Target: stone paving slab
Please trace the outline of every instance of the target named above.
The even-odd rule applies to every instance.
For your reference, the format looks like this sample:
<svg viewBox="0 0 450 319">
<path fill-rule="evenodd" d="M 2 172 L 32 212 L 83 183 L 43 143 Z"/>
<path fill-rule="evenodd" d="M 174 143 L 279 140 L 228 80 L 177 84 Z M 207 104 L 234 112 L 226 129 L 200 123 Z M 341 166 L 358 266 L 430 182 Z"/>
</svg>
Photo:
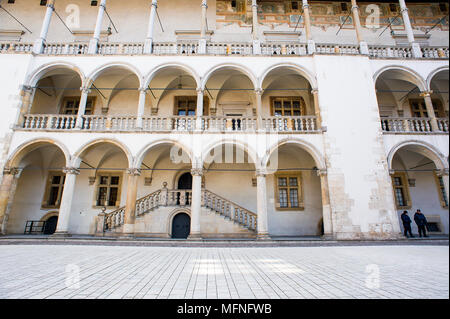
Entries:
<svg viewBox="0 0 450 319">
<path fill-rule="evenodd" d="M 120 299 L 228 299 L 257 298 L 281 299 L 398 298 L 449 298 L 449 246 L 423 245 L 398 246 L 388 245 L 323 247 L 230 248 L 141 247 L 125 246 L 61 245 L 0 245 L 0 298 L 61 299 Z"/>
</svg>

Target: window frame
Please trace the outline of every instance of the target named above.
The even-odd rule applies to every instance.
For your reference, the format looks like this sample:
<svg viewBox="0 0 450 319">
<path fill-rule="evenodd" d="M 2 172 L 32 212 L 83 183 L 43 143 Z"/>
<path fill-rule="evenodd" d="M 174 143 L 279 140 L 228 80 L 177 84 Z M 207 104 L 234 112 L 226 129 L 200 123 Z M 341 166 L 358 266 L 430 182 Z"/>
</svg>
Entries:
<svg viewBox="0 0 450 319">
<path fill-rule="evenodd" d="M 178 96 L 174 96 L 174 107 L 173 112 L 174 116 L 195 116 L 197 115 L 196 110 L 197 112 L 197 96 L 195 95 L 190 96 L 186 95 L 182 95 Z M 190 101 L 194 101 L 195 105 L 194 110 L 195 114 L 193 115 L 187 115 L 189 114 L 183 115 L 178 115 L 178 113 L 180 109 L 179 105 L 179 101 L 184 99 L 189 102 Z M 206 116 L 209 114 L 209 98 L 206 96 L 204 96 L 203 103 L 203 115 Z M 189 110 L 188 105 L 185 110 Z"/>
<path fill-rule="evenodd" d="M 96 173 L 96 177 L 97 181 L 95 185 L 95 189 L 93 203 L 93 208 L 99 208 L 103 207 L 110 208 L 120 208 L 123 179 L 123 173 L 115 171 L 101 171 Z M 110 205 L 109 201 L 110 191 L 112 187 L 116 187 L 115 185 L 111 185 L 111 177 L 115 177 L 119 177 L 119 182 L 117 186 L 118 190 L 117 191 L 117 197 L 115 205 Z M 98 197 L 100 193 L 100 187 L 107 187 L 107 193 L 106 197 L 108 200 L 108 205 L 98 205 Z M 108 176 L 108 184 L 101 184 L 101 176 Z"/>
<path fill-rule="evenodd" d="M 422 116 L 416 118 L 429 118 L 430 118 L 430 115 L 427 110 L 425 101 L 422 99 L 409 99 L 409 104 L 410 108 L 411 116 L 415 118 L 417 117 L 413 114 L 415 113 L 413 109 L 413 103 L 417 103 L 423 107 L 424 108 L 420 110 L 420 115 Z M 435 115 L 436 118 L 444 118 L 446 117 L 444 107 L 443 109 L 442 102 L 438 99 L 432 99 L 433 108 Z M 424 114 L 426 111 L 427 117 L 423 116 L 423 112 Z"/>
<path fill-rule="evenodd" d="M 60 208 L 62 198 L 64 189 L 64 186 L 66 175 L 64 172 L 56 170 L 52 170 L 48 172 L 44 195 L 43 198 L 41 205 L 41 208 L 48 209 L 56 209 Z M 50 205 L 49 203 L 50 199 L 49 197 L 51 193 L 51 189 L 54 185 L 58 185 L 58 192 L 57 199 L 55 205 Z M 52 181 L 54 176 L 60 176 L 61 180 L 59 184 L 53 184 Z"/>
<path fill-rule="evenodd" d="M 449 200 L 447 197 L 447 203 L 445 203 L 444 194 L 444 192 L 446 197 L 447 196 L 445 192 L 445 185 L 444 183 L 443 176 L 439 176 L 437 172 L 433 172 L 433 173 L 436 184 L 437 189 L 440 203 L 442 208 L 444 208 L 448 209 L 449 207 Z M 442 184 L 441 186 L 440 179 L 442 179 Z M 443 193 L 442 191 L 443 189 Z"/>
<path fill-rule="evenodd" d="M 79 105 L 81 98 L 80 96 L 67 96 L 63 98 L 62 104 L 60 108 L 60 112 L 58 112 L 62 115 L 77 115 L 78 111 L 76 113 L 70 114 L 66 114 L 67 107 L 66 106 L 69 101 L 75 101 L 75 105 L 74 109 L 79 109 Z M 88 96 L 86 103 L 85 115 L 93 115 L 95 110 L 96 98 L 96 96 Z M 91 106 L 89 106 L 89 103 L 91 103 Z"/>
<path fill-rule="evenodd" d="M 302 116 L 306 116 L 306 103 L 303 97 L 301 96 L 271 96 L 270 99 L 270 108 L 271 116 L 278 116 L 283 117 L 287 116 L 289 117 Z M 281 100 L 281 103 L 282 115 L 275 115 L 275 103 L 277 100 Z M 290 101 L 291 105 L 291 115 L 286 115 L 285 116 L 285 111 L 284 102 L 286 101 Z M 300 115 L 292 115 L 294 113 L 294 109 L 293 104 L 294 101 L 298 101 L 300 105 Z"/>
<path fill-rule="evenodd" d="M 405 172 L 395 172 L 391 177 L 395 202 L 397 210 L 407 209 L 411 209 L 412 205 L 411 204 L 411 199 L 409 189 L 408 179 Z M 396 192 L 396 188 L 402 188 L 403 190 L 404 201 L 406 202 L 406 206 L 400 206 L 397 199 Z M 397 177 L 401 179 L 402 185 L 400 186 L 396 186 L 395 183 L 395 178 L 398 178 Z"/>
<path fill-rule="evenodd" d="M 275 207 L 276 211 L 304 211 L 304 197 L 303 180 L 302 171 L 291 171 L 289 172 L 276 172 L 274 175 Z M 287 199 L 288 207 L 281 207 L 280 198 L 280 188 L 287 188 Z M 290 199 L 290 191 L 292 187 L 292 189 L 296 188 L 298 193 L 297 192 L 298 202 L 298 207 L 292 207 Z M 293 177 L 297 178 L 298 187 L 293 187 L 289 186 L 289 178 L 293 178 Z M 287 187 L 279 187 L 279 178 L 284 178 L 284 176 L 287 180 Z"/>
</svg>

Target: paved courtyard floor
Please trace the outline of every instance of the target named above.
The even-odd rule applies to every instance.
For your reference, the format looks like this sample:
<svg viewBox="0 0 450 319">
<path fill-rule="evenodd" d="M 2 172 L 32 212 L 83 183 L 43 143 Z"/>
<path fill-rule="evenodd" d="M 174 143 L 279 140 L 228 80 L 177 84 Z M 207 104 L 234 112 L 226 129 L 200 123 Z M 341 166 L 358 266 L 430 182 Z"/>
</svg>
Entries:
<svg viewBox="0 0 450 319">
<path fill-rule="evenodd" d="M 2 245 L 0 249 L 0 298 L 175 298 L 179 299 L 228 298 L 431 298 L 449 298 L 449 246 L 354 246 L 318 247 L 237 248 L 140 247 L 65 245 Z"/>
</svg>

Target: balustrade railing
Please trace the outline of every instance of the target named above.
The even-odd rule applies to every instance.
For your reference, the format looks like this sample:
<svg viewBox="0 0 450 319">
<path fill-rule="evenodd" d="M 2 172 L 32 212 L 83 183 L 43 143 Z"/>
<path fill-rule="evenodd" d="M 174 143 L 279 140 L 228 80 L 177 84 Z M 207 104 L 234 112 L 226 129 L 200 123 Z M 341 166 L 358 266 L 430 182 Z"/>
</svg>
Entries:
<svg viewBox="0 0 450 319">
<path fill-rule="evenodd" d="M 88 53 L 88 47 L 89 47 L 88 43 L 50 43 L 45 45 L 43 50 L 43 54 L 56 55 L 83 55 Z"/>
<path fill-rule="evenodd" d="M 196 129 L 196 116 L 176 116 L 162 117 L 154 116 L 152 117 L 143 118 L 142 125 L 142 130 L 147 131 L 192 131 Z"/>
<path fill-rule="evenodd" d="M 296 44 L 290 43 L 286 44 L 278 43 L 265 43 L 261 45 L 261 51 L 263 55 L 297 55 L 301 56 L 302 55 L 307 55 L 307 48 L 305 44 L 298 43 Z"/>
<path fill-rule="evenodd" d="M 393 132 L 414 133 L 427 133 L 432 132 L 431 119 L 429 118 L 408 118 L 399 117 L 395 118 L 382 118 L 381 120 L 382 128 L 384 132 Z"/>
<path fill-rule="evenodd" d="M 22 128 L 26 129 L 30 129 L 55 130 L 69 130 L 75 128 L 76 122 L 76 115 L 50 115 L 32 114 L 28 114 L 30 115 L 25 115 Z"/>
<path fill-rule="evenodd" d="M 202 206 L 211 209 L 225 218 L 241 225 L 251 230 L 255 231 L 257 228 L 257 214 L 254 213 L 222 197 L 207 190 L 202 190 Z"/>
<path fill-rule="evenodd" d="M 441 132 L 445 132 L 448 133 L 449 131 L 449 119 L 447 118 L 438 118 L 437 121 L 438 127 Z"/>
<path fill-rule="evenodd" d="M 162 55 L 167 55 L 165 54 L 172 55 L 176 55 L 177 53 L 177 47 L 176 43 L 170 42 L 154 42 L 153 45 L 153 54 Z"/>
<path fill-rule="evenodd" d="M 263 128 L 265 131 L 278 132 L 314 132 L 319 131 L 320 127 L 317 125 L 317 117 L 313 116 L 299 116 L 285 117 L 275 116 L 268 118 L 263 118 Z"/>
<path fill-rule="evenodd" d="M 317 53 L 328 54 L 359 54 L 359 46 L 357 45 L 353 45 L 333 44 L 316 44 L 316 51 Z"/>
<path fill-rule="evenodd" d="M 110 55 L 119 55 L 123 54 L 126 55 L 143 54 L 144 43 L 100 43 L 99 45 L 98 52 L 99 54 Z"/>
<path fill-rule="evenodd" d="M 147 212 L 157 208 L 161 205 L 161 190 L 158 190 L 144 197 L 137 200 L 136 203 L 136 216 L 140 216 L 146 213 Z"/>
<path fill-rule="evenodd" d="M 255 131 L 257 127 L 257 122 L 256 117 L 247 117 L 225 116 L 208 116 L 202 118 L 202 123 L 204 131 L 218 131 L 222 132 L 229 131 Z"/>
<path fill-rule="evenodd" d="M 31 43 L 11 42 L 0 42 L 0 53 L 28 53 L 32 52 L 33 48 L 33 44 Z"/>
<path fill-rule="evenodd" d="M 409 47 L 404 47 L 388 46 L 380 45 L 376 46 L 370 45 L 369 48 L 369 56 L 373 57 L 382 58 L 410 58 L 413 56 L 412 53 L 412 49 Z"/>
<path fill-rule="evenodd" d="M 424 58 L 441 59 L 448 59 L 450 56 L 448 47 L 424 47 L 422 48 L 423 56 Z"/>
<path fill-rule="evenodd" d="M 115 131 L 131 131 L 136 130 L 136 117 L 126 116 L 103 116 L 89 115 L 85 115 L 81 117 L 83 122 L 81 128 L 82 130 L 99 131 L 106 131 L 110 130 Z"/>
</svg>

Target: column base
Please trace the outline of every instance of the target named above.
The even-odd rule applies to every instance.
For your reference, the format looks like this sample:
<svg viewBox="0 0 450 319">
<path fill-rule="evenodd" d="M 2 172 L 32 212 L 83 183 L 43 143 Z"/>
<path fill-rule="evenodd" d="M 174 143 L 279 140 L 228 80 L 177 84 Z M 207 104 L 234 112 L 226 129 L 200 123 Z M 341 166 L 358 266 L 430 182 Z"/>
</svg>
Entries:
<svg viewBox="0 0 450 319">
<path fill-rule="evenodd" d="M 334 240 L 336 239 L 334 235 L 332 234 L 325 234 L 321 236 L 321 239 L 324 240 Z"/>
<path fill-rule="evenodd" d="M 253 54 L 256 55 L 261 55 L 261 44 L 260 40 L 253 40 Z"/>
<path fill-rule="evenodd" d="M 206 51 L 206 46 L 207 42 L 206 39 L 200 39 L 199 41 L 198 52 L 196 53 L 200 54 L 204 54 L 208 53 Z"/>
<path fill-rule="evenodd" d="M 308 40 L 307 43 L 307 50 L 308 54 L 312 54 L 316 52 L 316 50 L 315 41 L 313 40 Z"/>
<path fill-rule="evenodd" d="M 202 238 L 200 233 L 193 233 L 195 234 L 190 234 L 187 239 L 188 240 L 200 240 L 204 239 Z"/>
<path fill-rule="evenodd" d="M 360 50 L 360 54 L 367 55 L 369 55 L 368 43 L 364 42 L 365 41 L 359 43 Z"/>
<path fill-rule="evenodd" d="M 271 238 L 268 233 L 258 233 L 256 239 L 256 240 L 260 241 L 261 240 L 271 240 Z"/>
<path fill-rule="evenodd" d="M 50 235 L 50 238 L 65 238 L 72 237 L 72 235 L 67 232 L 55 232 L 54 234 Z"/>
<path fill-rule="evenodd" d="M 88 54 L 97 54 L 98 52 L 98 39 L 92 38 L 89 43 Z"/>
<path fill-rule="evenodd" d="M 412 51 L 412 56 L 415 58 L 422 58 L 423 56 L 421 49 L 419 44 L 415 42 L 414 41 L 411 45 Z"/>
<path fill-rule="evenodd" d="M 44 40 L 40 38 L 34 42 L 33 49 L 33 53 L 37 54 L 41 54 L 43 52 L 44 44 Z"/>
<path fill-rule="evenodd" d="M 147 38 L 144 43 L 144 47 L 143 52 L 145 54 L 152 54 L 152 52 L 153 40 L 148 38 Z"/>
</svg>

